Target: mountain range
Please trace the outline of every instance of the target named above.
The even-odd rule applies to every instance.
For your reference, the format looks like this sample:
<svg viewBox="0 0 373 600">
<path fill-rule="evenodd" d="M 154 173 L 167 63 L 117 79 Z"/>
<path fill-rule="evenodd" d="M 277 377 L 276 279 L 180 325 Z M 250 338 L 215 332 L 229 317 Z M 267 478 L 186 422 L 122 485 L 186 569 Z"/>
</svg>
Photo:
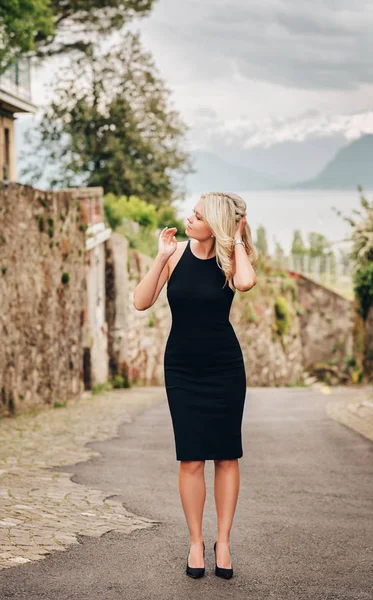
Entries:
<svg viewBox="0 0 373 600">
<path fill-rule="evenodd" d="M 256 170 L 253 166 L 253 161 L 248 161 L 245 165 L 225 159 L 215 153 L 198 151 L 191 153 L 195 172 L 187 177 L 187 184 L 189 192 L 213 190 L 232 190 L 243 191 L 269 189 L 356 189 L 358 184 L 367 189 L 373 189 L 373 134 L 365 134 L 358 139 L 339 148 L 337 143 L 336 149 L 323 168 L 313 177 L 303 180 L 298 176 L 296 166 L 292 178 Z M 285 152 L 296 152 L 294 145 L 281 148 Z M 249 155 L 243 151 L 247 160 Z M 263 153 L 263 148 L 259 150 Z M 277 157 L 279 151 L 277 147 Z M 253 153 L 251 149 L 251 158 Z"/>
<path fill-rule="evenodd" d="M 367 189 L 372 189 L 373 185 L 373 134 L 366 134 L 338 151 L 333 159 L 327 163 L 327 164 L 316 177 L 295 184 L 291 186 L 292 188 L 311 189 L 356 189 L 358 184 Z"/>
</svg>

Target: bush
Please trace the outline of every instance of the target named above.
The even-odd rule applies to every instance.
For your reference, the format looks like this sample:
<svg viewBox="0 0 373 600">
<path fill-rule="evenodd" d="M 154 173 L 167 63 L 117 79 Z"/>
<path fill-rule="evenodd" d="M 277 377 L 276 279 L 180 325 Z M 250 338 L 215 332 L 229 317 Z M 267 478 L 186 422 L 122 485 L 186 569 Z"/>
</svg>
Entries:
<svg viewBox="0 0 373 600">
<path fill-rule="evenodd" d="M 275 328 L 277 332 L 281 337 L 289 330 L 291 323 L 291 315 L 287 300 L 284 296 L 279 296 L 276 300 L 274 305 L 275 315 Z"/>
<path fill-rule="evenodd" d="M 177 229 L 176 235 L 185 237 L 185 231 L 186 225 L 183 221 L 179 220 L 176 214 L 175 209 L 171 206 L 163 206 L 158 209 L 157 216 L 158 224 L 158 228 L 162 230 L 165 227 L 176 227 Z"/>
<path fill-rule="evenodd" d="M 359 312 L 363 319 L 367 319 L 370 308 L 373 304 L 373 262 L 369 262 L 368 264 L 360 268 L 354 275 L 354 290 L 357 296 L 359 305 Z"/>
<path fill-rule="evenodd" d="M 104 206 L 105 216 L 110 226 L 113 230 L 117 229 L 122 223 L 124 218 L 131 220 L 138 223 L 144 227 L 148 227 L 152 229 L 156 228 L 158 221 L 156 213 L 156 207 L 142 200 L 136 196 L 122 196 L 118 197 L 113 194 L 107 194 L 104 198 Z"/>
</svg>

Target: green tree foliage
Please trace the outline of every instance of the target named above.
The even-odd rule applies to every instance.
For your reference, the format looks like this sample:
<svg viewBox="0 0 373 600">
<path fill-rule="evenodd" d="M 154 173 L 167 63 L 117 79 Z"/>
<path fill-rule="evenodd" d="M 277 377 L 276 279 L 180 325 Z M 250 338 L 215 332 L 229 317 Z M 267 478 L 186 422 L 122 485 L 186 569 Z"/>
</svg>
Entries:
<svg viewBox="0 0 373 600">
<path fill-rule="evenodd" d="M 265 255 L 269 254 L 268 253 L 268 247 L 265 229 L 264 228 L 263 226 L 259 226 L 257 230 L 257 238 L 255 244 L 259 253 Z"/>
<path fill-rule="evenodd" d="M 155 0 L 66 0 L 62 2 L 58 0 L 0 0 L 0 20 L 1 24 L 0 43 L 0 74 L 13 60 L 15 55 L 24 53 L 41 59 L 73 51 L 75 53 L 88 53 L 92 48 L 97 46 L 98 39 L 120 30 L 135 18 L 146 16 L 150 13 Z"/>
<path fill-rule="evenodd" d="M 295 269 L 299 269 L 303 271 L 305 267 L 305 259 L 308 254 L 308 248 L 305 246 L 300 229 L 294 231 L 292 244 L 291 251 L 295 265 Z"/>
<path fill-rule="evenodd" d="M 19 54 L 26 53 L 37 49 L 35 42 L 37 36 L 42 36 L 45 40 L 54 35 L 54 22 L 53 13 L 49 0 L 0 0 L 0 74 L 4 72 L 14 61 Z"/>
<path fill-rule="evenodd" d="M 157 218 L 156 209 L 154 205 L 149 204 L 135 196 L 126 197 L 126 196 L 117 197 L 112 194 L 109 194 L 104 197 L 104 205 L 105 215 L 111 228 L 115 230 L 117 228 L 122 224 L 124 218 L 139 223 L 141 226 L 153 229 L 157 226 Z"/>
<path fill-rule="evenodd" d="M 105 215 L 108 225 L 114 230 L 118 229 L 124 224 L 124 220 L 129 220 L 138 223 L 141 227 L 148 228 L 148 231 L 152 231 L 156 228 L 161 229 L 165 227 L 177 227 L 177 234 L 178 239 L 185 237 L 185 224 L 177 218 L 176 212 L 174 206 L 163 206 L 157 209 L 154 205 L 148 203 L 134 196 L 128 197 L 125 196 L 117 197 L 113 194 L 107 194 L 104 198 L 104 207 Z"/>
<path fill-rule="evenodd" d="M 310 232 L 308 236 L 309 242 L 309 253 L 311 257 L 319 257 L 324 255 L 330 252 L 331 245 L 325 236 L 319 233 L 315 232 Z"/>
<path fill-rule="evenodd" d="M 48 37 L 40 31 L 36 37 L 37 50 L 36 57 L 43 58 L 60 54 L 65 54 L 69 51 L 88 53 L 96 46 L 99 37 L 103 38 L 121 29 L 135 18 L 148 16 L 155 0 L 63 0 L 50 0 L 50 4 L 54 17 L 56 36 Z"/>
<path fill-rule="evenodd" d="M 38 164 L 28 165 L 22 174 L 29 183 L 35 184 L 43 172 L 49 172 L 47 167 L 53 167 L 54 171 L 49 182 L 50 187 L 83 185 L 90 186 L 103 186 L 105 193 L 112 193 L 118 196 L 135 196 L 158 207 L 184 197 L 186 190 L 176 189 L 175 180 L 191 170 L 188 156 L 183 149 L 184 135 L 188 129 L 176 111 L 168 107 L 169 91 L 158 74 L 151 56 L 142 49 L 138 34 L 127 32 L 121 41 L 120 47 L 100 56 L 93 54 L 71 64 L 55 87 L 55 98 L 51 106 L 46 108 L 41 120 L 39 136 L 32 154 L 38 157 Z M 33 146 L 32 133 L 28 136 L 29 146 Z"/>
<path fill-rule="evenodd" d="M 329 260 L 329 268 L 333 271 L 335 268 L 335 262 L 336 264 L 335 256 L 332 250 L 332 246 L 325 236 L 316 232 L 312 232 L 308 234 L 309 242 L 309 248 L 308 252 L 310 257 L 313 258 L 320 257 L 320 272 L 323 273 L 327 270 L 327 263 Z"/>
<path fill-rule="evenodd" d="M 302 235 L 300 230 L 295 230 L 294 232 L 292 245 L 291 249 L 291 253 L 298 255 L 302 255 L 303 256 L 307 254 L 308 250 L 303 241 Z"/>
<path fill-rule="evenodd" d="M 350 255 L 354 263 L 354 290 L 357 296 L 359 303 L 359 311 L 364 320 L 367 318 L 370 308 L 373 304 L 373 202 L 370 202 L 364 195 L 362 187 L 358 185 L 358 190 L 360 194 L 360 204 L 361 208 L 353 210 L 354 217 L 345 216 L 338 210 L 336 210 L 337 214 L 350 224 L 352 228 L 350 239 L 352 243 L 352 247 Z"/>
<path fill-rule="evenodd" d="M 274 248 L 274 252 L 273 256 L 274 262 L 278 269 L 279 268 L 286 268 L 287 264 L 287 260 L 284 249 L 282 247 L 274 235 L 273 237 Z"/>
<path fill-rule="evenodd" d="M 161 230 L 165 227 L 177 227 L 177 233 L 176 233 L 178 240 L 181 237 L 187 237 L 185 233 L 186 223 L 178 218 L 176 214 L 175 208 L 171 206 L 162 206 L 157 210 L 158 226 Z"/>
<path fill-rule="evenodd" d="M 368 316 L 370 308 L 373 304 L 373 261 L 371 261 L 360 269 L 356 271 L 354 278 L 354 290 L 359 300 L 359 312 L 363 319 L 366 320 Z"/>
</svg>

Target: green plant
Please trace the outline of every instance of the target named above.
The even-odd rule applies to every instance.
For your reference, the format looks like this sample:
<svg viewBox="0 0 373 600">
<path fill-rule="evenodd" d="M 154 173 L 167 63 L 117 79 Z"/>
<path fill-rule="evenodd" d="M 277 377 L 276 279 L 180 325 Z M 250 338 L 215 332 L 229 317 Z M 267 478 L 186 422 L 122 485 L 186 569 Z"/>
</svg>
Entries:
<svg viewBox="0 0 373 600">
<path fill-rule="evenodd" d="M 246 299 L 245 297 L 242 309 L 242 313 L 244 317 L 248 322 L 253 323 L 257 323 L 259 319 L 251 302 L 247 301 L 247 297 Z"/>
<path fill-rule="evenodd" d="M 148 323 L 148 327 L 153 327 L 155 326 L 157 322 L 157 317 L 153 310 L 150 316 L 149 315 Z"/>
<path fill-rule="evenodd" d="M 162 229 L 165 227 L 177 227 L 177 234 L 179 235 L 183 233 L 185 228 L 185 225 L 183 221 L 178 219 L 176 212 L 173 206 L 167 206 L 163 206 L 158 209 L 157 214 L 158 228 Z"/>
<path fill-rule="evenodd" d="M 296 302 L 297 296 L 297 287 L 293 279 L 292 279 L 288 277 L 281 282 L 281 291 L 284 293 L 290 291 L 292 296 L 292 300 Z"/>
<path fill-rule="evenodd" d="M 296 306 L 296 312 L 297 316 L 302 316 L 305 312 L 305 308 L 299 303 L 297 303 Z"/>
<path fill-rule="evenodd" d="M 93 386 L 91 391 L 93 395 L 101 394 L 113 388 L 111 382 L 106 382 L 104 383 L 100 383 Z"/>
<path fill-rule="evenodd" d="M 70 277 L 69 273 L 65 272 L 62 275 L 61 280 L 62 284 L 64 284 L 65 285 L 69 283 Z"/>
<path fill-rule="evenodd" d="M 363 371 L 361 367 L 355 367 L 352 373 L 352 379 L 353 383 L 361 383 L 364 375 Z"/>
<path fill-rule="evenodd" d="M 135 196 L 124 196 L 116 197 L 114 194 L 110 193 L 104 197 L 104 206 L 105 214 L 110 226 L 114 230 L 120 226 L 125 219 L 139 223 L 142 227 L 148 227 L 154 230 L 158 223 L 156 211 L 156 207 Z"/>
<path fill-rule="evenodd" d="M 357 365 L 355 356 L 351 355 L 346 355 L 344 358 L 344 363 L 346 367 L 354 367 Z"/>
<path fill-rule="evenodd" d="M 112 381 L 112 386 L 117 389 L 119 388 L 123 388 L 127 387 L 125 379 L 122 375 L 116 374 Z"/>
<path fill-rule="evenodd" d="M 54 222 L 53 218 L 48 218 L 48 234 L 51 239 L 54 235 Z"/>
<path fill-rule="evenodd" d="M 354 276 L 354 290 L 358 298 L 359 312 L 363 319 L 367 319 L 370 308 L 373 304 L 373 260 L 366 265 L 357 270 Z"/>
<path fill-rule="evenodd" d="M 275 329 L 282 338 L 289 329 L 291 325 L 291 315 L 287 300 L 284 296 L 278 296 L 276 300 L 274 305 L 275 317 Z"/>
<path fill-rule="evenodd" d="M 63 408 L 67 406 L 67 402 L 65 401 L 61 402 L 59 401 L 55 401 L 53 405 L 55 409 L 56 408 Z"/>
<path fill-rule="evenodd" d="M 43 207 L 47 208 L 48 206 L 48 201 L 41 197 L 38 197 L 38 201 Z"/>
<path fill-rule="evenodd" d="M 307 385 L 304 380 L 304 379 L 300 378 L 302 379 L 295 379 L 290 381 L 285 385 L 288 387 L 307 387 Z"/>
<path fill-rule="evenodd" d="M 2 274 L 3 275 L 5 276 L 7 271 L 7 268 L 5 267 L 3 267 L 1 268 Z"/>
</svg>

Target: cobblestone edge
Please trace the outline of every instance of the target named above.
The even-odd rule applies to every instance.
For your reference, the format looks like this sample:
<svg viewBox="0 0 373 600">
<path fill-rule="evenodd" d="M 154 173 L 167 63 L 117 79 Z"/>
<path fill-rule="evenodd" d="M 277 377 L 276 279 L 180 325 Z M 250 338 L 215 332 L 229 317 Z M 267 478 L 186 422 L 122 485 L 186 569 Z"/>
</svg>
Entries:
<svg viewBox="0 0 373 600">
<path fill-rule="evenodd" d="M 135 530 L 152 527 L 160 522 L 130 512 L 115 498 L 116 494 L 86 487 L 71 480 L 74 473 L 52 471 L 53 467 L 75 464 L 101 455 L 86 446 L 88 442 L 105 440 L 115 437 L 122 423 L 131 423 L 136 415 L 166 399 L 163 387 L 137 387 L 123 390 L 113 390 L 97 396 L 87 396 L 69 402 L 66 407 L 43 410 L 35 414 L 24 414 L 0 420 L 0 546 L 0 570 L 42 559 L 54 551 L 64 551 L 72 544 L 79 543 L 77 535 L 96 537 L 113 530 L 127 534 Z"/>
</svg>

